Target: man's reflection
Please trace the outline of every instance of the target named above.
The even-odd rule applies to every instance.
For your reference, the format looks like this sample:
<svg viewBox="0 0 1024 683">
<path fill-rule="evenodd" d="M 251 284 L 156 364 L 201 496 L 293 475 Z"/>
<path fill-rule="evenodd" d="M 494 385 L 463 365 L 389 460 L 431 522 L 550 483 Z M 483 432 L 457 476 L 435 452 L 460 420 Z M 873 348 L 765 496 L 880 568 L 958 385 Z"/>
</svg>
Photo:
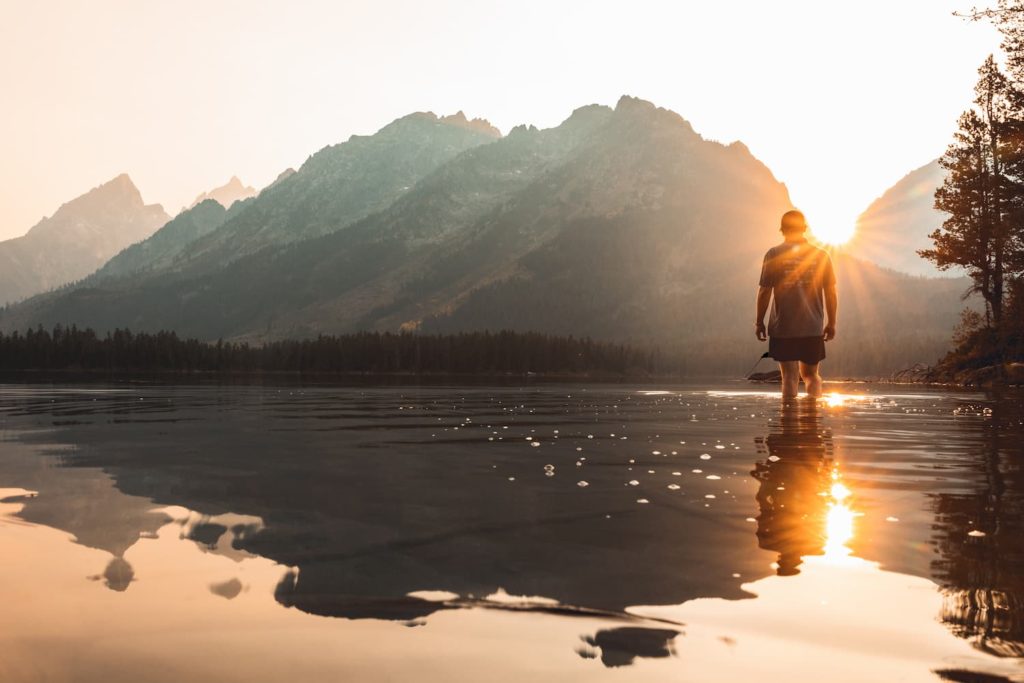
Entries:
<svg viewBox="0 0 1024 683">
<path fill-rule="evenodd" d="M 828 534 L 829 489 L 834 468 L 830 435 L 823 432 L 817 402 L 813 400 L 795 400 L 782 403 L 780 419 L 770 434 L 757 440 L 758 453 L 767 457 L 756 463 L 751 475 L 761 483 L 756 496 L 760 509 L 757 532 L 760 547 L 778 553 L 777 574 L 785 576 L 798 574 L 803 556 L 823 554 Z"/>
</svg>

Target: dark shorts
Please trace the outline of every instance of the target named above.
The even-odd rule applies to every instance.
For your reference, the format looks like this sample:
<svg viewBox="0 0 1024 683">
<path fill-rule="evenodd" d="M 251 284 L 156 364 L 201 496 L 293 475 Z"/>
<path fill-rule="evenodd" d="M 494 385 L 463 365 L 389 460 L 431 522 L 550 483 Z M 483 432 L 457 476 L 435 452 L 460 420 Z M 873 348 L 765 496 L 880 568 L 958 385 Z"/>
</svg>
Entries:
<svg viewBox="0 0 1024 683">
<path fill-rule="evenodd" d="M 820 336 L 795 338 L 781 337 L 769 337 L 769 355 L 777 361 L 801 361 L 808 364 L 817 364 L 826 357 L 824 338 Z"/>
</svg>

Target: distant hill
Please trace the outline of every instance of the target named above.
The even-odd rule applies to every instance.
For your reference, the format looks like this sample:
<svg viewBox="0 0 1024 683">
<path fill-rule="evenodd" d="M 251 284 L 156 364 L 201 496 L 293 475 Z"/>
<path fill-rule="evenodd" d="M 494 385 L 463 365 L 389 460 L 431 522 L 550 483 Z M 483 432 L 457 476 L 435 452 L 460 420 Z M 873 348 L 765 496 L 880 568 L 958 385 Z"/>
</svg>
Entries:
<svg viewBox="0 0 1024 683">
<path fill-rule="evenodd" d="M 928 236 L 942 225 L 946 215 L 934 208 L 934 193 L 943 181 L 945 172 L 935 160 L 909 173 L 870 205 L 858 219 L 855 236 L 845 248 L 847 253 L 882 266 L 910 274 L 949 277 L 963 274 L 956 271 L 941 272 L 930 262 L 916 255 L 917 250 L 933 247 Z"/>
<path fill-rule="evenodd" d="M 207 192 L 201 193 L 188 208 L 192 208 L 201 203 L 209 199 L 215 200 L 225 208 L 230 208 L 235 202 L 256 196 L 257 192 L 256 189 L 250 186 L 245 186 L 237 176 L 233 176 L 225 185 L 213 189 Z"/>
<path fill-rule="evenodd" d="M 407 116 L 346 152 L 341 144 L 316 154 L 297 172 L 264 191 L 233 218 L 192 243 L 167 267 L 37 298 L 6 311 L 0 329 L 72 323 L 97 329 L 176 330 L 180 335 L 256 342 L 367 330 L 420 330 L 434 332 L 508 329 L 578 335 L 657 347 L 690 360 L 691 373 L 743 374 L 763 348 L 753 337 L 753 296 L 763 252 L 778 239 L 778 218 L 791 204 L 786 188 L 740 143 L 725 145 L 703 139 L 679 114 L 624 96 L 615 107 L 583 106 L 556 128 L 516 127 L 503 139 L 462 119 L 453 123 L 428 115 Z M 914 278 L 839 254 L 841 301 L 840 338 L 830 346 L 830 373 L 884 374 L 920 361 L 933 362 L 944 351 L 959 310 L 963 281 Z M 445 140 L 449 158 L 438 163 L 437 147 L 412 139 Z M 371 189 L 359 168 L 367 160 L 366 177 L 392 179 Z M 413 161 L 381 160 L 380 146 Z M 396 167 L 411 178 L 407 187 L 394 180 Z M 460 131 L 487 137 L 465 138 Z"/>
<path fill-rule="evenodd" d="M 121 175 L 64 204 L 50 217 L 42 220 L 21 237 L 0 242 L 0 303 L 13 302 L 77 280 L 91 273 L 127 245 L 147 237 L 170 219 L 160 205 L 146 205 L 129 175 Z"/>
<path fill-rule="evenodd" d="M 146 239 L 129 246 L 117 254 L 88 279 L 86 283 L 93 283 L 106 278 L 123 277 L 144 272 L 165 269 L 171 266 L 180 253 L 189 245 L 223 225 L 229 217 L 241 210 L 250 200 L 234 202 L 229 209 L 215 199 L 207 199 L 196 205 L 183 211 Z"/>
</svg>

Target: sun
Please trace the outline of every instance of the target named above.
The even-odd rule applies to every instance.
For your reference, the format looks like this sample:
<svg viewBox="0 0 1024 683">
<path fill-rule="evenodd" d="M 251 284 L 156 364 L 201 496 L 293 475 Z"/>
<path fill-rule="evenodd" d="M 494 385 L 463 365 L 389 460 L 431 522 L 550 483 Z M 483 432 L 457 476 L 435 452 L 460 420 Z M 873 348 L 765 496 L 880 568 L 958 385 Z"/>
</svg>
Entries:
<svg viewBox="0 0 1024 683">
<path fill-rule="evenodd" d="M 839 246 L 844 244 L 850 240 L 854 235 L 855 231 L 855 225 L 851 222 L 842 221 L 828 222 L 818 222 L 816 221 L 809 224 L 809 229 L 813 237 L 820 242 L 833 246 Z"/>
</svg>

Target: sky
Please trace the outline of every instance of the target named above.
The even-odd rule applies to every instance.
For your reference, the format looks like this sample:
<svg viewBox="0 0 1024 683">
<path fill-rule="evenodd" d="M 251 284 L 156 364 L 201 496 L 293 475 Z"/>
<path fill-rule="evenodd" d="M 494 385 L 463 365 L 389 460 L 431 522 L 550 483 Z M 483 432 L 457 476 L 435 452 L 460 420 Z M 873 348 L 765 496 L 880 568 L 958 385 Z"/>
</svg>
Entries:
<svg viewBox="0 0 1024 683">
<path fill-rule="evenodd" d="M 869 203 L 906 173 L 943 154 L 960 112 L 970 103 L 978 65 L 1000 42 L 992 26 L 954 18 L 953 11 L 967 11 L 975 0 L 865 0 L 840 3 L 801 0 L 655 1 L 327 0 L 252 1 L 0 0 L 0 239 L 16 237 L 68 200 L 126 171 L 149 203 L 160 203 L 172 215 L 200 194 L 236 176 L 260 188 L 322 147 L 374 131 L 398 117 L 419 110 L 486 118 L 505 132 L 520 123 L 554 127 L 579 106 L 592 103 L 612 105 L 625 93 L 680 113 L 707 139 L 744 142 L 787 186 L 813 226 L 848 227 Z"/>
</svg>

